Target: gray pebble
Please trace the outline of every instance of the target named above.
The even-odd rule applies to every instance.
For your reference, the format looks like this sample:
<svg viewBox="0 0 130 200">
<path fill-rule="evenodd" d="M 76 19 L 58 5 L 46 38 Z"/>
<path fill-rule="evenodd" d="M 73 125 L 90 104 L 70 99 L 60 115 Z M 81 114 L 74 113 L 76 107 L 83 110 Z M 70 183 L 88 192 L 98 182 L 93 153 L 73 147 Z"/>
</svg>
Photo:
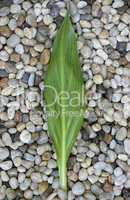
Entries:
<svg viewBox="0 0 130 200">
<path fill-rule="evenodd" d="M 123 127 L 119 129 L 116 134 L 116 139 L 120 141 L 122 141 L 126 138 L 127 134 L 127 129 L 124 127 Z"/>
<path fill-rule="evenodd" d="M 12 161 L 5 161 L 0 163 L 0 168 L 6 171 L 12 168 L 13 164 L 12 165 Z"/>
<path fill-rule="evenodd" d="M 1 17 L 6 16 L 10 13 L 8 12 L 10 12 L 8 7 L 3 7 L 1 8 L 0 9 L 0 15 Z"/>
<path fill-rule="evenodd" d="M 5 69 L 0 69 L 0 78 L 3 78 L 8 77 L 8 73 L 7 72 Z"/>
<path fill-rule="evenodd" d="M 72 191 L 74 195 L 78 196 L 82 195 L 85 191 L 85 188 L 83 184 L 84 183 L 79 182 L 75 183 L 72 187 Z"/>
<path fill-rule="evenodd" d="M 0 146 L 0 160 L 5 160 L 9 155 L 9 150 L 6 148 L 1 148 Z"/>
<path fill-rule="evenodd" d="M 9 57 L 9 55 L 5 50 L 1 50 L 3 51 L 0 51 L 0 60 L 4 61 L 8 61 Z"/>
<path fill-rule="evenodd" d="M 12 4 L 10 8 L 10 12 L 13 14 L 20 13 L 21 10 L 21 6 L 17 4 Z"/>
<path fill-rule="evenodd" d="M 8 40 L 7 39 L 7 44 L 8 46 L 13 48 L 17 46 L 20 42 L 20 38 L 15 34 L 12 34 Z"/>
</svg>

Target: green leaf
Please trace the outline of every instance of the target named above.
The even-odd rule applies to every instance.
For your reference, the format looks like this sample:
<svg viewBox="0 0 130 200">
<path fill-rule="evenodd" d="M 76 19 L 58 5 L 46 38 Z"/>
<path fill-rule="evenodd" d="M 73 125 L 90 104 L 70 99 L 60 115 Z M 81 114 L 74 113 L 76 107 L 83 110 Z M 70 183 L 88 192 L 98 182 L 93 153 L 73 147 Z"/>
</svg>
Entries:
<svg viewBox="0 0 130 200">
<path fill-rule="evenodd" d="M 83 122 L 84 100 L 84 96 L 83 92 L 84 90 L 83 86 L 83 82 L 80 63 L 78 58 L 76 37 L 69 17 L 67 14 L 61 26 L 59 31 L 57 32 L 55 40 L 53 45 L 51 59 L 46 73 L 45 80 L 45 96 L 46 106 L 48 118 L 48 123 L 49 135 L 53 141 L 57 157 L 57 162 L 59 171 L 60 181 L 60 185 L 62 189 L 67 190 L 67 162 L 73 146 L 75 142 Z"/>
</svg>

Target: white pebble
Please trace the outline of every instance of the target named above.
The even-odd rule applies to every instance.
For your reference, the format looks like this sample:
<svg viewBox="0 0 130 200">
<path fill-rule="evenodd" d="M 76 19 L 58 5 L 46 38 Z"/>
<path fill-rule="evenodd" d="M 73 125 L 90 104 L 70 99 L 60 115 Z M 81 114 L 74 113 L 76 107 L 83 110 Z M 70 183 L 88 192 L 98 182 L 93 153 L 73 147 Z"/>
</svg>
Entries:
<svg viewBox="0 0 130 200">
<path fill-rule="evenodd" d="M 24 143 L 29 144 L 31 141 L 31 133 L 30 135 L 29 131 L 25 130 L 23 130 L 20 135 L 20 140 Z"/>
</svg>

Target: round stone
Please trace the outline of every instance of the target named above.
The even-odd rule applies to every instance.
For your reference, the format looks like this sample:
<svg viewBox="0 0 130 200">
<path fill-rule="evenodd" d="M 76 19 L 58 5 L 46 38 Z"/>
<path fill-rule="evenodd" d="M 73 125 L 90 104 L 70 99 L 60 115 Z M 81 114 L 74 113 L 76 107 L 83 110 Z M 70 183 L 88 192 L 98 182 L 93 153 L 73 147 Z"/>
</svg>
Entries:
<svg viewBox="0 0 130 200">
<path fill-rule="evenodd" d="M 7 44 L 8 46 L 13 48 L 17 46 L 20 42 L 20 38 L 15 34 L 12 34 L 8 40 L 7 39 Z"/>
<path fill-rule="evenodd" d="M 77 8 L 81 9 L 85 7 L 86 5 L 87 7 L 87 2 L 85 1 L 79 1 L 78 5 L 77 3 Z"/>
<path fill-rule="evenodd" d="M 24 52 L 24 48 L 22 44 L 18 44 L 15 48 L 15 52 L 19 54 L 23 54 Z"/>
<path fill-rule="evenodd" d="M 9 27 L 12 31 L 16 29 L 17 25 L 17 23 L 15 19 L 11 19 L 9 22 L 8 27 L 9 25 Z"/>
<path fill-rule="evenodd" d="M 29 131 L 25 130 L 23 130 L 20 135 L 20 140 L 24 143 L 29 144 L 31 141 L 31 133 L 30 135 Z"/>
<path fill-rule="evenodd" d="M 85 46 L 81 49 L 81 53 L 84 58 L 90 58 L 91 56 L 91 51 L 90 47 L 86 46 Z"/>
<path fill-rule="evenodd" d="M 24 193 L 24 197 L 27 199 L 32 199 L 33 198 L 33 194 L 32 190 L 26 190 Z"/>
<path fill-rule="evenodd" d="M 4 26 L 8 24 L 9 20 L 10 19 L 6 16 L 2 17 L 0 17 L 0 26 Z"/>
<path fill-rule="evenodd" d="M 98 85 L 99 84 L 103 83 L 103 78 L 100 74 L 96 74 L 93 78 L 93 81 L 96 82 L 94 83 Z"/>
<path fill-rule="evenodd" d="M 126 138 L 127 134 L 127 129 L 124 127 L 123 127 L 119 129 L 116 134 L 116 139 L 120 141 L 122 141 Z"/>
<path fill-rule="evenodd" d="M 40 184 L 39 182 L 38 189 L 40 193 L 40 194 L 45 192 L 48 188 L 48 182 L 41 182 Z"/>
<path fill-rule="evenodd" d="M 7 170 L 11 169 L 13 164 L 12 165 L 12 161 L 6 161 L 1 163 L 0 164 L 0 168 L 6 171 Z"/>
<path fill-rule="evenodd" d="M 124 6 L 124 1 L 122 0 L 115 0 L 113 4 L 112 3 L 113 8 L 119 8 L 123 6 Z"/>
<path fill-rule="evenodd" d="M 18 182 L 16 178 L 17 177 L 11 177 L 11 180 L 10 178 L 9 183 L 12 189 L 16 189 L 18 186 Z"/>
<path fill-rule="evenodd" d="M 11 146 L 12 142 L 12 140 L 10 134 L 8 132 L 4 132 L 2 136 L 2 141 L 4 142 L 5 146 Z"/>
<path fill-rule="evenodd" d="M 1 174 L 1 180 L 4 182 L 8 182 L 9 181 L 9 177 L 7 173 L 5 171 L 1 171 L 0 176 Z"/>
<path fill-rule="evenodd" d="M 5 160 L 9 155 L 9 150 L 6 148 L 4 148 L 0 147 L 0 160 Z"/>
<path fill-rule="evenodd" d="M 85 188 L 83 184 L 84 183 L 79 182 L 75 183 L 72 187 L 72 191 L 74 195 L 78 196 L 82 195 L 85 191 Z"/>
<path fill-rule="evenodd" d="M 35 183 L 41 183 L 42 181 L 42 177 L 40 173 L 36 172 L 35 172 L 31 174 L 31 180 Z"/>
<path fill-rule="evenodd" d="M 12 4 L 10 8 L 10 12 L 14 14 L 19 13 L 21 10 L 21 6 L 17 4 Z"/>
<path fill-rule="evenodd" d="M 79 179 L 80 181 L 84 181 L 87 180 L 88 174 L 86 169 L 82 168 L 81 170 L 80 168 L 79 175 Z"/>
<path fill-rule="evenodd" d="M 108 56 L 104 50 L 100 49 L 97 50 L 97 55 L 100 56 L 103 60 L 107 60 Z"/>
<path fill-rule="evenodd" d="M 8 53 L 4 50 L 0 51 L 0 60 L 4 61 L 8 61 L 9 57 Z"/>
</svg>

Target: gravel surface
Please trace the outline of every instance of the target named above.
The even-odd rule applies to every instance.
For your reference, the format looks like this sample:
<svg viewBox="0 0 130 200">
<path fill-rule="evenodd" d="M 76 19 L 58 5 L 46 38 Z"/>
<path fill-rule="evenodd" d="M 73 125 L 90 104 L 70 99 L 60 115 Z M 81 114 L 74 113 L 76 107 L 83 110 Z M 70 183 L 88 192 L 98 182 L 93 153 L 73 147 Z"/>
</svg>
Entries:
<svg viewBox="0 0 130 200">
<path fill-rule="evenodd" d="M 78 37 L 77 43 L 81 62 L 87 99 L 87 109 L 85 115 L 85 123 L 80 132 L 68 163 L 68 200 L 130 200 L 130 90 L 130 0 L 75 0 L 71 1 L 65 0 L 32 0 L 28 1 L 22 0 L 1 0 L 0 3 L 0 200 L 26 199 L 41 200 L 64 200 L 65 193 L 59 189 L 58 180 L 58 174 L 55 155 L 52 144 L 47 134 L 47 124 L 44 110 L 43 93 L 44 88 L 43 75 L 49 61 L 52 44 L 54 38 L 57 30 L 62 22 L 67 10 L 67 2 L 70 2 L 70 11 L 72 22 Z"/>
</svg>

